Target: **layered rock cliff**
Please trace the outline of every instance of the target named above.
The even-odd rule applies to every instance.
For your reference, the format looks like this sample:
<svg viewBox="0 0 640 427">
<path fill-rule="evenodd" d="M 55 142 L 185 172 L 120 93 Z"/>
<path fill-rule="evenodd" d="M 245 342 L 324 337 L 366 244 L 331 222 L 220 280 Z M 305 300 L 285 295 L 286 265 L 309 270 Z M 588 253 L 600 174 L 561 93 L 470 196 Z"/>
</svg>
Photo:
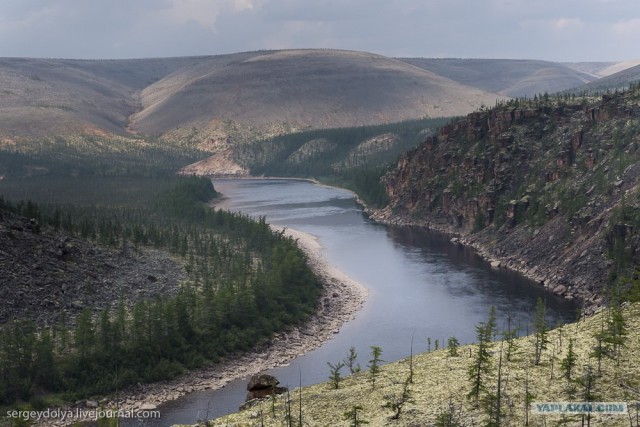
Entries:
<svg viewBox="0 0 640 427">
<path fill-rule="evenodd" d="M 494 108 L 473 113 L 442 127 L 438 135 L 427 138 L 419 147 L 401 157 L 396 167 L 383 178 L 391 202 L 386 208 L 373 214 L 374 219 L 390 223 L 419 225 L 456 235 L 461 242 L 473 246 L 495 266 L 503 266 L 518 270 L 556 292 L 569 298 L 581 297 L 592 308 L 602 302 L 607 284 L 622 283 L 621 276 L 634 274 L 634 266 L 640 264 L 640 203 L 638 195 L 638 177 L 640 173 L 640 86 L 627 91 L 594 98 L 564 96 L 512 101 Z"/>
</svg>

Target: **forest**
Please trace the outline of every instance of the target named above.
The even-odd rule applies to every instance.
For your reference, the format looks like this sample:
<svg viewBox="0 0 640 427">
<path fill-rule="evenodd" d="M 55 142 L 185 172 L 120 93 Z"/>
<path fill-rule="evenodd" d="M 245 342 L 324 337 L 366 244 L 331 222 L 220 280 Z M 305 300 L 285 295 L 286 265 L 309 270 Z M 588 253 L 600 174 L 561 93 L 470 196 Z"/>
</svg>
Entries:
<svg viewBox="0 0 640 427">
<path fill-rule="evenodd" d="M 379 179 L 403 152 L 413 148 L 451 119 L 449 118 L 438 118 L 405 121 L 397 123 L 371 126 L 315 130 L 282 135 L 267 140 L 242 145 L 235 148 L 234 155 L 236 161 L 249 169 L 253 175 L 313 178 L 325 183 L 344 187 L 356 192 L 363 201 L 374 207 L 381 207 L 387 204 L 386 192 Z"/>
<path fill-rule="evenodd" d="M 0 213 L 34 219 L 40 227 L 89 240 L 104 247 L 140 249 L 146 247 L 157 248 L 171 253 L 183 263 L 187 276 L 176 295 L 158 297 L 132 305 L 123 297 L 98 314 L 87 306 L 73 324 L 61 311 L 57 324 L 45 327 L 25 318 L 2 326 L 0 332 L 0 405 L 27 403 L 34 409 L 54 399 L 69 401 L 119 390 L 128 385 L 171 378 L 189 369 L 217 361 L 222 356 L 249 349 L 275 332 L 302 321 L 314 310 L 322 285 L 308 267 L 306 257 L 293 240 L 270 230 L 264 219 L 254 220 L 242 215 L 210 208 L 207 203 L 217 195 L 210 180 L 205 178 L 179 178 L 166 172 L 167 166 L 184 160 L 182 154 L 176 158 L 156 150 L 144 149 L 139 156 L 107 155 L 109 161 L 85 154 L 85 168 L 66 170 L 64 156 L 42 154 L 33 157 L 55 173 L 39 176 L 20 176 L 21 169 L 0 184 Z M 151 152 L 162 167 L 139 170 L 125 166 L 143 159 Z M 112 177 L 90 168 L 91 164 L 112 165 Z M 4 158 L 16 158 L 24 154 L 4 152 Z M 126 159 L 124 166 L 113 160 L 119 157 Z M 19 200 L 24 193 L 36 200 Z"/>
</svg>

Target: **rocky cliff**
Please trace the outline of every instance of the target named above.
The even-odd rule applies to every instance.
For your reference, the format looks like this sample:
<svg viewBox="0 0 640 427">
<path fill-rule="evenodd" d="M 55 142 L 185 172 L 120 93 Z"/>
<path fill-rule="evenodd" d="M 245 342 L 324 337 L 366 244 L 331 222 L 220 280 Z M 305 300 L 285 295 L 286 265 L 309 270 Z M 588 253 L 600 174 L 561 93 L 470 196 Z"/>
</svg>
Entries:
<svg viewBox="0 0 640 427">
<path fill-rule="evenodd" d="M 576 97 L 571 95 L 511 101 L 491 109 L 473 113 L 442 127 L 438 135 L 427 138 L 419 147 L 401 157 L 396 167 L 383 178 L 390 200 L 388 207 L 373 214 L 374 219 L 390 223 L 419 225 L 456 235 L 461 243 L 473 246 L 494 265 L 512 268 L 542 283 L 556 293 L 571 298 L 580 297 L 592 308 L 602 303 L 606 283 L 617 283 L 624 274 L 634 274 L 634 265 L 640 264 L 639 247 L 640 203 L 638 197 L 638 177 L 640 173 L 640 87 L 636 86 L 624 92 L 593 98 Z"/>
</svg>

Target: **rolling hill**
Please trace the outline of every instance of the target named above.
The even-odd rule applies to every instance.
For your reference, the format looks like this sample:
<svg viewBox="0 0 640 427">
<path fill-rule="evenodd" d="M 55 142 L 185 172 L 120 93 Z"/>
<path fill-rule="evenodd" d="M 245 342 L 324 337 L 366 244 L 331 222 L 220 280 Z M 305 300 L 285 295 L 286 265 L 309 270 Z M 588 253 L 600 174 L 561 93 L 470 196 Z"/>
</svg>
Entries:
<svg viewBox="0 0 640 427">
<path fill-rule="evenodd" d="M 147 87 L 141 93 L 142 111 L 132 116 L 135 128 L 146 134 L 158 134 L 182 126 L 208 127 L 215 119 L 229 119 L 240 123 L 264 128 L 279 123 L 299 128 L 323 128 L 353 126 L 402 121 L 407 119 L 456 115 L 473 110 L 483 104 L 491 104 L 500 97 L 482 90 L 462 85 L 449 79 L 403 62 L 370 53 L 329 50 L 294 50 L 231 55 L 220 57 L 204 58 L 192 67 L 186 67 Z"/>
<path fill-rule="evenodd" d="M 91 128 L 114 133 L 123 133 L 129 116 L 138 109 L 137 92 L 167 74 L 189 62 L 189 58 L 130 60 L 79 60 L 12 58 L 0 58 L 0 135 L 11 136 L 38 136 L 83 131 Z"/>
<path fill-rule="evenodd" d="M 566 64 L 537 60 L 485 59 L 438 59 L 416 58 L 403 58 L 402 61 L 447 77 L 461 84 L 510 97 L 532 96 L 545 92 L 552 93 L 584 84 L 596 80 L 597 76 L 591 73 L 573 68 Z M 612 63 L 594 63 L 591 67 L 585 68 L 592 71 L 613 65 Z"/>
<path fill-rule="evenodd" d="M 593 81 L 600 76 L 634 64 L 620 63 L 565 64 L 531 60 L 395 59 L 366 52 L 309 49 L 249 52 L 213 56 L 119 60 L 93 60 L 0 58 L 0 135 L 6 142 L 21 136 L 29 138 L 83 133 L 138 134 L 157 136 L 214 152 L 229 148 L 230 143 L 262 139 L 299 130 L 356 126 L 396 122 L 411 119 L 464 115 L 483 105 L 493 105 L 497 99 L 563 90 Z"/>
<path fill-rule="evenodd" d="M 635 66 L 622 70 L 592 82 L 577 87 L 571 90 L 578 92 L 584 91 L 589 92 L 596 92 L 609 90 L 624 89 L 628 88 L 629 84 L 637 82 L 640 80 L 640 65 L 635 65 Z"/>
</svg>

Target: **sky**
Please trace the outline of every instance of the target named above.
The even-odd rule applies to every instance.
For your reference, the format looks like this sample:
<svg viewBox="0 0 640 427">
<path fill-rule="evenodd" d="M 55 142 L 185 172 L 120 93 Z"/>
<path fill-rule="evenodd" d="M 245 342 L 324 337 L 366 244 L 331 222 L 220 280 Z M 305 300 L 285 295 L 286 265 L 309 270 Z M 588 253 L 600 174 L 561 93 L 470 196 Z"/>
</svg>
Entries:
<svg viewBox="0 0 640 427">
<path fill-rule="evenodd" d="M 620 61 L 640 58 L 640 0 L 0 0 L 0 57 L 26 57 L 106 59 L 212 55 L 269 49 L 310 48 L 331 48 L 366 51 L 393 57 L 505 58 L 563 61 Z"/>
</svg>

